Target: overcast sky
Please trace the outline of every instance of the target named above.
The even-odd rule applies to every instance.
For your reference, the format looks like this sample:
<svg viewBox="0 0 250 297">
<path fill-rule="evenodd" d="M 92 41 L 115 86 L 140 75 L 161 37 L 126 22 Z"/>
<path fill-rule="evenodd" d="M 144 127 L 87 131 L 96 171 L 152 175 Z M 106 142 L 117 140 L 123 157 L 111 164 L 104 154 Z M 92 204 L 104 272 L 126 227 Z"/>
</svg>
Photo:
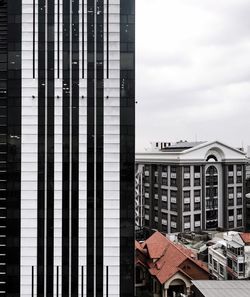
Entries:
<svg viewBox="0 0 250 297">
<path fill-rule="evenodd" d="M 173 141 L 184 140 L 220 140 L 230 145 L 239 147 L 243 141 L 245 147 L 250 141 L 250 0 L 136 0 L 136 99 L 138 103 L 136 107 L 136 141 L 137 151 L 149 146 L 150 141 L 159 140 Z"/>
</svg>

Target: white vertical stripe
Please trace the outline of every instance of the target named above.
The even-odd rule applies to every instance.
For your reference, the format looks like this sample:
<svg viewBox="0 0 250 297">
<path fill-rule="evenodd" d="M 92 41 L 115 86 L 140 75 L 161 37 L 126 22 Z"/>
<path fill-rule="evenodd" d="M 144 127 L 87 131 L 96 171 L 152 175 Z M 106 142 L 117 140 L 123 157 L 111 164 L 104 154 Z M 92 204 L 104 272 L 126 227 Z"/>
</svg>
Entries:
<svg viewBox="0 0 250 297">
<path fill-rule="evenodd" d="M 106 296 L 106 271 L 105 266 L 109 266 L 109 296 L 119 296 L 120 280 L 120 33 L 120 0 L 109 0 L 109 35 L 113 37 L 111 42 L 109 42 L 109 79 L 104 80 L 104 249 L 104 296 Z M 107 52 L 106 53 L 107 45 L 107 1 L 105 0 L 104 37 L 104 77 L 106 78 L 107 62 L 106 64 Z"/>
<path fill-rule="evenodd" d="M 21 297 L 31 297 L 31 286 L 32 266 L 35 267 L 34 271 L 36 276 L 37 252 L 37 174 L 38 134 L 38 83 L 37 79 L 33 79 L 33 42 L 32 38 L 33 34 L 33 0 L 23 0 L 22 3 L 22 64 L 22 124 L 21 128 L 22 134 L 21 141 L 21 157 L 22 161 L 21 168 L 21 254 L 20 287 Z M 36 41 L 38 40 L 37 27 L 37 5 L 36 8 Z M 36 285 L 35 276 L 34 279 Z M 38 56 L 36 52 L 36 57 Z M 37 78 L 37 70 L 36 75 Z"/>
<path fill-rule="evenodd" d="M 62 118 L 63 116 L 63 101 L 62 78 L 61 67 L 60 70 L 60 79 L 57 79 L 57 69 L 55 72 L 55 111 L 54 134 L 54 199 L 54 296 L 56 297 L 57 283 L 57 265 L 59 268 L 59 276 L 58 280 L 59 296 L 61 296 L 61 291 L 62 285 L 61 281 L 62 257 L 62 185 L 63 181 L 62 174 L 62 158 L 63 136 L 62 138 L 63 130 L 62 132 L 63 122 Z M 58 31 L 57 22 L 58 17 L 57 12 L 57 5 L 54 13 L 56 13 L 55 20 L 55 31 L 56 49 L 55 53 L 56 59 L 56 69 L 57 67 L 57 44 L 58 40 L 57 35 Z M 60 37 L 60 51 L 62 47 L 62 7 L 60 4 Z M 60 65 L 62 65 L 62 57 L 60 52 Z M 57 0 L 57 4 L 58 6 L 58 1 L 62 2 L 62 0 Z"/>
<path fill-rule="evenodd" d="M 85 79 L 82 79 L 82 22 L 84 17 L 84 22 L 85 32 L 87 31 L 86 25 L 87 17 L 87 13 L 86 0 L 84 0 L 84 8 L 82 5 L 82 1 L 80 1 L 80 7 L 79 11 L 83 12 L 84 9 L 84 16 L 80 13 L 79 26 L 80 48 L 80 63 L 79 67 L 80 71 L 79 75 L 80 79 L 79 86 L 79 148 L 79 297 L 81 296 L 81 275 L 82 265 L 84 268 L 84 296 L 87 296 L 86 289 L 86 283 L 87 279 L 86 274 L 87 256 L 87 252 L 86 248 L 87 244 L 87 182 L 87 173 L 86 175 L 87 167 L 87 81 L 86 76 L 87 72 L 86 70 L 84 74 Z M 86 41 L 87 37 L 85 33 L 84 40 Z M 86 58 L 86 50 L 84 53 L 85 60 Z"/>
</svg>

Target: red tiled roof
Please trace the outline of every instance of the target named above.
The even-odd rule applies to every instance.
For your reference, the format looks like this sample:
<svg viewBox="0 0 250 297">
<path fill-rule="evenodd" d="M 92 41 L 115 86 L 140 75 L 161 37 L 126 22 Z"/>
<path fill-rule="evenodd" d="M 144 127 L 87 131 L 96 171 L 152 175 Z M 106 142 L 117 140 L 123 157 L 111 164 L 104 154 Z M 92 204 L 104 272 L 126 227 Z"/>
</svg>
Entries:
<svg viewBox="0 0 250 297">
<path fill-rule="evenodd" d="M 184 261 L 188 259 L 207 272 L 208 272 L 207 268 L 202 262 L 195 259 L 195 256 L 192 251 L 186 248 L 181 245 L 173 243 L 159 232 L 155 232 L 151 237 L 144 242 L 143 246 L 148 252 L 147 263 L 148 269 L 151 275 L 155 276 L 161 284 L 165 283 L 166 281 L 179 271 L 183 271 L 179 267 Z"/>
<path fill-rule="evenodd" d="M 242 239 L 246 244 L 250 244 L 250 233 L 241 233 L 240 235 Z"/>
</svg>

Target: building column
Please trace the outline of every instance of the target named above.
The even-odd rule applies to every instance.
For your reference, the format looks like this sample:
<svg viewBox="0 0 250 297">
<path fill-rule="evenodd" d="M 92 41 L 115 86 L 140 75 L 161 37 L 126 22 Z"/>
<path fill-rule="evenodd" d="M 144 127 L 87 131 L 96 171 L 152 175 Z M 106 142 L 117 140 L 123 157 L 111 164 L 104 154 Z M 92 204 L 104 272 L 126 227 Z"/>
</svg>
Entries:
<svg viewBox="0 0 250 297">
<path fill-rule="evenodd" d="M 165 289 L 164 287 L 163 292 L 163 297 L 168 297 L 168 289 Z"/>
</svg>

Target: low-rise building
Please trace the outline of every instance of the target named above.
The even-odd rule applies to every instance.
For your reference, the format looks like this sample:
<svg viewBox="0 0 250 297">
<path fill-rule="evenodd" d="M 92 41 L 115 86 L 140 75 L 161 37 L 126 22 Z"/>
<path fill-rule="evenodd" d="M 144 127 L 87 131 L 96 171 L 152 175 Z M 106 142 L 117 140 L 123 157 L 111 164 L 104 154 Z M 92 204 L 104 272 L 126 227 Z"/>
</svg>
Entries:
<svg viewBox="0 0 250 297">
<path fill-rule="evenodd" d="M 144 209 L 142 220 L 144 226 L 167 233 L 198 231 L 203 230 L 215 230 L 221 228 L 226 230 L 230 230 L 234 229 L 243 230 L 245 225 L 245 165 L 247 161 L 245 153 L 240 150 L 234 148 L 217 141 L 209 142 L 196 142 L 192 143 L 184 141 L 173 144 L 167 143 L 156 146 L 151 150 L 136 154 L 136 162 L 137 168 L 143 168 L 142 188 Z"/>
<path fill-rule="evenodd" d="M 225 232 L 224 240 L 219 241 L 214 245 L 209 247 L 208 256 L 208 263 L 210 272 L 216 279 L 221 280 L 233 280 L 250 279 L 250 233 L 240 233 L 237 232 L 229 234 L 229 237 Z"/>
<path fill-rule="evenodd" d="M 190 296 L 191 280 L 205 280 L 209 279 L 210 275 L 208 271 L 207 265 L 197 259 L 196 255 L 190 250 L 179 244 L 174 243 L 157 231 L 145 241 L 140 243 L 137 241 L 135 246 L 136 252 L 136 297 L 144 297 L 148 296 L 159 297 Z"/>
</svg>

